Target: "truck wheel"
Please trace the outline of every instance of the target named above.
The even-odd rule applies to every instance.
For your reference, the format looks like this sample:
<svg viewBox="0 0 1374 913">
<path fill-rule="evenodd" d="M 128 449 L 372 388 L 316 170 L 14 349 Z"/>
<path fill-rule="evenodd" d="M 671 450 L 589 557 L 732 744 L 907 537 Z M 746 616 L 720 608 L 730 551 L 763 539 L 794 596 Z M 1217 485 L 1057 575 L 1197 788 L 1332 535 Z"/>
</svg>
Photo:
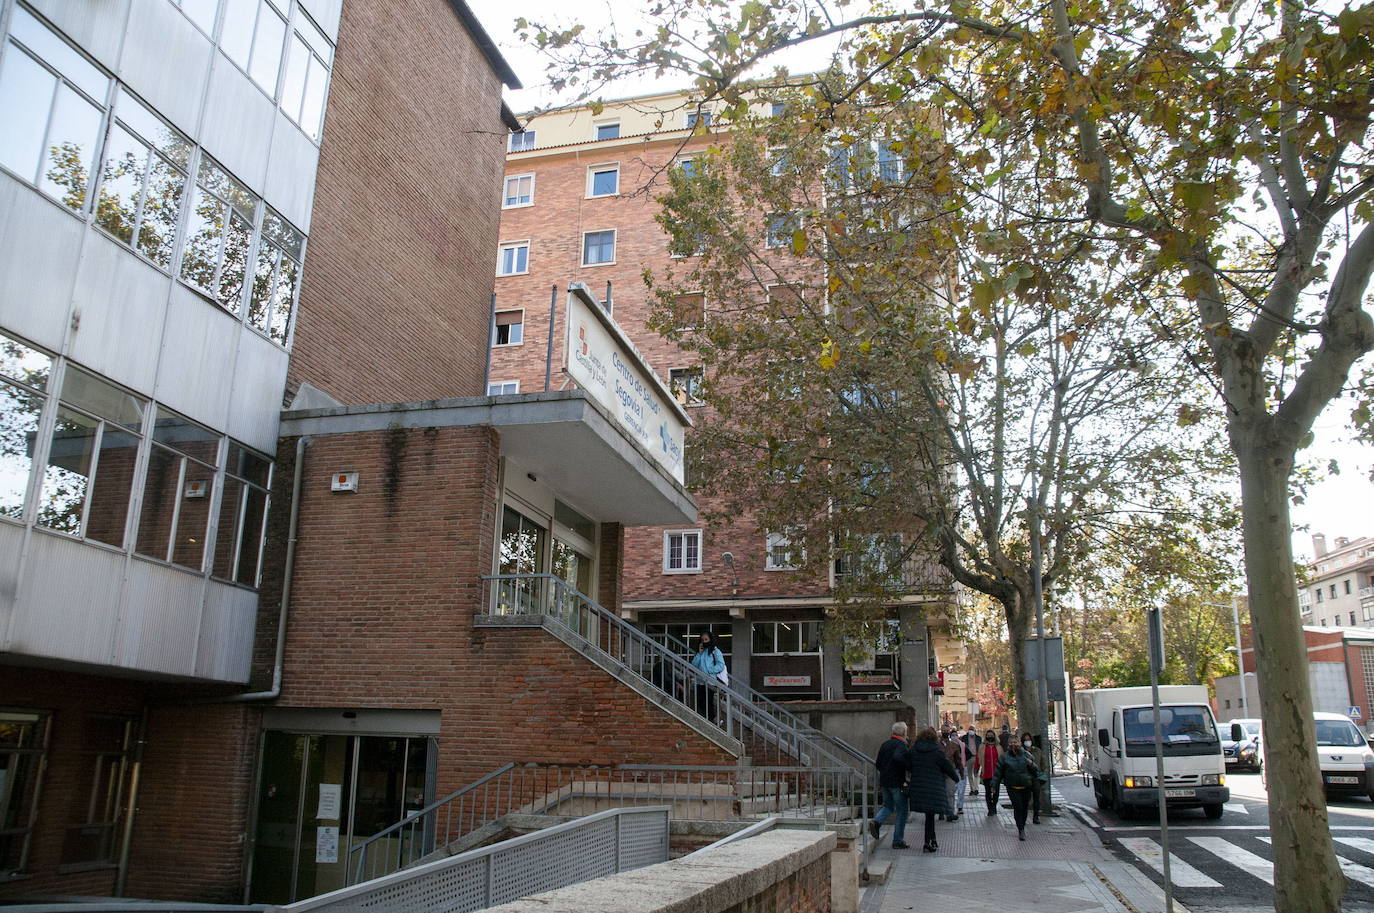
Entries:
<svg viewBox="0 0 1374 913">
<path fill-rule="evenodd" d="M 1124 802 L 1119 791 L 1114 794 L 1114 800 L 1112 804 L 1112 810 L 1120 819 L 1127 820 L 1135 818 L 1135 811 L 1133 807 Z"/>
<path fill-rule="evenodd" d="M 1095 785 L 1094 790 L 1094 794 L 1097 807 L 1100 810 L 1105 810 L 1109 808 L 1111 803 L 1108 797 L 1100 788 Z"/>
<path fill-rule="evenodd" d="M 1203 805 L 1203 811 L 1208 819 L 1216 820 L 1222 818 L 1224 807 L 1222 803 L 1209 803 Z"/>
</svg>

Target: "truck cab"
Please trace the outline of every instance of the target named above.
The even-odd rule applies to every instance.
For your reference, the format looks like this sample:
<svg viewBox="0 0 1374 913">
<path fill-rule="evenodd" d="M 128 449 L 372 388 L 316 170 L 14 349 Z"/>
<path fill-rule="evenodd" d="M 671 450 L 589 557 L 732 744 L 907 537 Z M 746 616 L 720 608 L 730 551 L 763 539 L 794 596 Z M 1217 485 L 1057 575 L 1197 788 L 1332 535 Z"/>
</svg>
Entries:
<svg viewBox="0 0 1374 913">
<path fill-rule="evenodd" d="M 1158 806 L 1157 765 L 1155 755 L 1155 714 L 1148 687 L 1079 691 L 1075 696 L 1075 722 L 1086 773 L 1091 779 L 1098 808 L 1111 808 L 1122 818 L 1132 818 L 1137 808 Z M 1225 763 L 1215 721 L 1207 702 L 1206 688 L 1199 686 L 1161 686 L 1159 717 L 1163 747 L 1165 800 L 1171 808 L 1201 808 L 1209 819 L 1221 818 L 1230 791 L 1225 785 Z"/>
</svg>

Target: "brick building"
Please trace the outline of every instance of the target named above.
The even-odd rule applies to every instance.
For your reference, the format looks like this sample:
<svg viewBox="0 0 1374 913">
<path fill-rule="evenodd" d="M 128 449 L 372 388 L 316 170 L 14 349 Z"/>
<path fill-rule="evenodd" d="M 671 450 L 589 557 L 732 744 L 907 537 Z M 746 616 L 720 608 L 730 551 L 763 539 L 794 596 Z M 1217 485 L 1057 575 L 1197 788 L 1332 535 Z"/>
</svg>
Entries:
<svg viewBox="0 0 1374 913">
<path fill-rule="evenodd" d="M 680 348 L 646 326 L 651 306 L 642 274 L 665 272 L 679 256 L 656 220 L 655 196 L 666 188 L 667 174 L 714 144 L 729 143 L 728 131 L 692 129 L 711 112 L 673 93 L 608 102 L 603 109 L 576 108 L 535 116 L 509 141 L 497 262 L 489 389 L 492 394 L 563 389 L 567 324 L 561 318 L 562 285 L 569 276 L 586 285 L 607 307 L 690 413 L 702 409 L 693 392 L 701 371 Z M 799 702 L 798 708 L 822 716 L 846 702 L 873 701 L 872 707 L 914 708 L 918 721 L 968 714 L 963 647 L 950 633 L 952 583 L 927 566 L 912 575 L 910 590 L 892 599 L 888 627 L 872 639 L 866 658 L 844 662 L 841 645 L 825 637 L 826 618 L 832 607 L 833 576 L 806 579 L 794 573 L 786 540 L 742 519 L 723 527 L 643 525 L 625 530 L 624 591 L 613 608 L 654 636 L 672 635 L 694 645 L 698 633 L 710 630 L 724 646 L 732 676 L 772 699 Z M 685 316 L 714 306 L 708 291 L 680 299 Z M 937 693 L 941 673 L 947 673 L 951 699 L 942 706 Z M 877 743 L 887 735 L 886 727 L 872 721 Z M 846 727 L 846 736 L 873 741 Z"/>
<path fill-rule="evenodd" d="M 736 764 L 747 750 L 739 738 L 630 684 L 613 664 L 590 662 L 575 636 L 540 630 L 555 584 L 530 572 L 552 565 L 605 603 L 619 605 L 624 528 L 692 523 L 696 510 L 680 476 L 588 389 L 491 398 L 483 390 L 493 247 L 497 246 L 503 136 L 517 125 L 500 96 L 516 79 L 462 0 L 256 0 L 233 4 L 216 0 L 0 0 L 0 687 L 0 896 L 118 895 L 203 901 L 287 901 L 341 885 L 354 844 L 503 762 Z M 605 356 L 634 376 L 666 439 L 680 440 L 688 417 L 609 321 L 583 304 L 583 327 L 608 339 Z"/>
</svg>

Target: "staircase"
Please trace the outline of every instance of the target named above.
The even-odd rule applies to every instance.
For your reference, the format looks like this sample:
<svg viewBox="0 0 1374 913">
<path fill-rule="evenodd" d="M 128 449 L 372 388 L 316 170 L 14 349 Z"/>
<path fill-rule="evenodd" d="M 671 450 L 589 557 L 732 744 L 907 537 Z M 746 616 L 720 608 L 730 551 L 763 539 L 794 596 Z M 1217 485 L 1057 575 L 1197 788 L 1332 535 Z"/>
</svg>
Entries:
<svg viewBox="0 0 1374 913">
<path fill-rule="evenodd" d="M 661 641 L 648 636 L 553 574 L 484 576 L 490 587 L 487 604 L 491 614 L 479 618 L 479 623 L 536 623 L 686 723 L 719 743 L 722 732 L 728 741 L 723 745 L 738 757 L 779 767 L 849 768 L 866 775 L 872 761 L 850 745 L 819 730 L 737 679 L 728 686 L 707 678 L 691 665 L 689 647 L 670 635 Z M 714 709 L 715 720 L 707 715 Z"/>
<path fill-rule="evenodd" d="M 688 645 L 675 638 L 652 639 L 552 574 L 487 576 L 489 614 L 477 617 L 478 625 L 540 627 L 741 761 L 735 766 L 622 765 L 601 767 L 549 764 L 505 765 L 350 848 L 347 875 L 353 884 L 478 846 L 504 834 L 513 815 L 582 816 L 611 808 L 641 805 L 668 806 L 673 820 L 732 821 L 776 816 L 841 821 L 866 818 L 871 803 L 870 760 L 854 747 L 815 728 L 765 696 L 735 680 L 727 687 L 709 680 L 691 665 Z M 860 838 L 867 854 L 867 829 L 860 827 Z"/>
</svg>

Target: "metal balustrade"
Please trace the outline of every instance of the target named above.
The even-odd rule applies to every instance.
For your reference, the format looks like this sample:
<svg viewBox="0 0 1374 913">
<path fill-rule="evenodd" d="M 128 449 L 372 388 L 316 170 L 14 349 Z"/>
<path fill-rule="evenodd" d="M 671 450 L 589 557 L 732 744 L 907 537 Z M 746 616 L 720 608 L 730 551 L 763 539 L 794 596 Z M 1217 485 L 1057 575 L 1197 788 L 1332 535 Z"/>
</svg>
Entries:
<svg viewBox="0 0 1374 913">
<path fill-rule="evenodd" d="M 664 642 L 637 629 L 553 574 L 484 576 L 490 587 L 487 604 L 491 614 L 539 616 L 543 624 L 557 624 L 589 649 L 612 661 L 627 675 L 641 679 L 662 691 L 669 703 L 724 730 L 726 734 L 755 749 L 770 751 L 769 761 L 819 767 L 850 767 L 865 774 L 872 763 L 860 751 L 809 725 L 762 694 L 736 681 L 727 686 L 704 675 L 691 665 L 686 645 L 671 636 Z"/>
<path fill-rule="evenodd" d="M 643 765 L 588 766 L 532 763 L 521 765 L 508 764 L 348 849 L 350 883 L 359 883 L 462 850 L 482 840 L 500 836 L 510 815 L 583 816 L 617 808 L 641 806 L 666 807 L 674 820 L 729 821 L 773 815 L 789 818 L 835 822 L 867 817 L 870 799 L 867 775 L 848 767 Z"/>
<path fill-rule="evenodd" d="M 468 913 L 534 894 L 666 861 L 669 843 L 669 808 L 660 805 L 640 808 L 614 808 L 544 830 L 408 868 L 279 908 L 292 913 L 327 910 L 336 913 L 382 909 L 404 910 L 408 913 Z M 497 780 L 513 772 L 507 769 Z"/>
</svg>

